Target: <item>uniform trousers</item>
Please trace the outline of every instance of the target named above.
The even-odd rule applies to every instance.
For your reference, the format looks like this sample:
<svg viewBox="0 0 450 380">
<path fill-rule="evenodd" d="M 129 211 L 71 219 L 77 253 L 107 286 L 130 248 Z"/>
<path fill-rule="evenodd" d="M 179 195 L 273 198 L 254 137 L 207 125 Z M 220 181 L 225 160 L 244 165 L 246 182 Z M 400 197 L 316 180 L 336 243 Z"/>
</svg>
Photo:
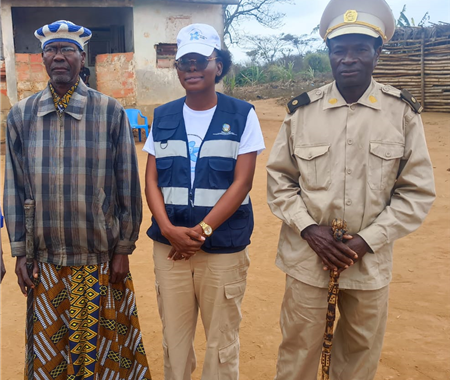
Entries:
<svg viewBox="0 0 450 380">
<path fill-rule="evenodd" d="M 239 328 L 242 317 L 241 310 L 241 303 L 245 292 L 249 258 L 247 249 L 236 253 L 224 254 L 209 254 L 201 250 L 188 260 L 171 261 L 166 259 L 172 247 L 154 241 L 154 250 L 153 255 L 155 268 L 156 290 L 159 311 L 163 326 L 164 380 L 191 380 L 191 373 L 196 369 L 196 358 L 194 348 L 194 341 L 198 312 L 200 311 L 207 341 L 202 380 L 237 380 L 239 376 Z"/>
<path fill-rule="evenodd" d="M 336 326 L 331 354 L 330 380 L 372 380 L 375 376 L 381 353 L 387 318 L 389 286 L 376 290 L 355 290 L 341 289 L 339 293 L 338 304 L 340 316 Z M 327 289 L 311 286 L 301 282 L 287 275 L 285 293 L 281 310 L 280 324 L 283 338 L 279 350 L 276 375 L 275 380 L 317 380 L 318 367 L 320 361 L 327 310 Z"/>
</svg>

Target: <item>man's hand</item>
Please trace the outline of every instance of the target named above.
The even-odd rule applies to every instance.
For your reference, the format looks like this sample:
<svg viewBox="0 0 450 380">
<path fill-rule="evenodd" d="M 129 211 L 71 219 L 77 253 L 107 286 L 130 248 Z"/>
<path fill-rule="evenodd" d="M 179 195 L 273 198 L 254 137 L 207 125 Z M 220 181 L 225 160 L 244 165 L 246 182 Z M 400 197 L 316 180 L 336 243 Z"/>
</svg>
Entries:
<svg viewBox="0 0 450 380">
<path fill-rule="evenodd" d="M 198 229 L 202 227 L 196 226 L 192 228 L 178 227 L 173 226 L 170 230 L 164 234 L 171 244 L 172 248 L 169 254 L 168 259 L 179 260 L 183 258 L 187 260 L 192 256 L 198 251 L 199 251 L 205 240 L 205 238 Z"/>
<path fill-rule="evenodd" d="M 129 272 L 129 260 L 128 255 L 114 254 L 110 264 L 110 282 L 113 284 L 120 283 L 125 279 Z"/>
<path fill-rule="evenodd" d="M 34 289 L 34 285 L 31 278 L 28 275 L 26 263 L 26 256 L 19 256 L 16 260 L 15 272 L 17 276 L 19 286 L 21 290 L 25 297 L 27 297 L 27 292 L 29 288 Z M 33 260 L 33 270 L 32 275 L 36 280 L 39 276 L 39 269 L 38 265 L 37 260 Z"/>
<path fill-rule="evenodd" d="M 346 244 L 349 248 L 358 254 L 358 258 L 354 260 L 355 262 L 359 261 L 363 258 L 366 253 L 370 251 L 370 249 L 369 245 L 365 242 L 363 238 L 356 234 L 357 235 L 352 235 L 352 239 L 348 240 Z"/>
<path fill-rule="evenodd" d="M 322 261 L 324 265 L 323 270 L 337 270 L 341 272 L 353 264 L 358 258 L 357 253 L 350 247 L 343 242 L 335 240 L 332 235 L 332 231 L 330 226 L 325 226 L 311 225 L 302 231 L 302 237 L 307 241 L 309 245 L 316 253 Z M 345 235 L 343 239 L 352 239 L 351 235 Z"/>
<path fill-rule="evenodd" d="M 0 252 L 1 258 L 1 272 L 0 283 L 2 282 L 3 278 L 6 273 L 6 269 L 5 267 L 2 253 Z M 0 250 L 1 251 L 1 248 Z"/>
</svg>

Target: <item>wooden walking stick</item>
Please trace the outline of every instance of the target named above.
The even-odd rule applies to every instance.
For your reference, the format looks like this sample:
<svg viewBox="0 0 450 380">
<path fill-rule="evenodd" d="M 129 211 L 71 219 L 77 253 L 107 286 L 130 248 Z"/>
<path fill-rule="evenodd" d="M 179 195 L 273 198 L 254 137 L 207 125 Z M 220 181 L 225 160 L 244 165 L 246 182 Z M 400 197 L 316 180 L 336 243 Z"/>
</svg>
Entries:
<svg viewBox="0 0 450 380">
<path fill-rule="evenodd" d="M 334 333 L 334 324 L 336 316 L 336 309 L 339 291 L 339 272 L 330 269 L 330 276 L 327 299 L 328 304 L 326 318 L 326 326 L 323 341 L 323 345 L 321 358 L 322 372 L 322 380 L 329 380 L 329 372 L 331 360 L 331 355 L 332 341 Z M 334 219 L 332 223 L 332 229 L 334 240 L 342 241 L 347 232 L 347 226 L 345 221 L 340 219 Z"/>
<path fill-rule="evenodd" d="M 35 206 L 35 201 L 30 199 L 26 199 L 24 204 L 25 214 L 26 240 L 26 264 L 29 278 L 36 284 L 39 282 L 33 278 L 34 254 L 34 228 Z M 33 307 L 34 289 L 28 286 L 27 291 L 27 301 L 26 324 L 27 345 L 26 358 L 27 380 L 34 380 L 34 337 L 33 332 L 34 320 L 34 309 Z"/>
</svg>

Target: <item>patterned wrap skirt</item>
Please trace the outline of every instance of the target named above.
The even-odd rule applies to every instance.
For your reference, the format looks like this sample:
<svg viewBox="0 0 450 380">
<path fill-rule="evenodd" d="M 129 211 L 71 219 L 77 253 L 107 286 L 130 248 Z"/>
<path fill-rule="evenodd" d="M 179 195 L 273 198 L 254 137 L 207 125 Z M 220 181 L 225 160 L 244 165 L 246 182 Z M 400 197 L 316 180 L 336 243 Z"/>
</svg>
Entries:
<svg viewBox="0 0 450 380">
<path fill-rule="evenodd" d="M 45 263 L 39 263 L 40 273 L 40 281 L 34 290 L 34 348 L 34 379 L 42 380 L 149 380 L 151 377 L 142 340 L 142 335 L 139 325 L 136 300 L 130 273 L 123 282 L 116 284 L 109 283 L 109 263 L 83 266 L 57 266 Z M 25 369 L 25 380 L 27 380 L 27 374 Z"/>
</svg>

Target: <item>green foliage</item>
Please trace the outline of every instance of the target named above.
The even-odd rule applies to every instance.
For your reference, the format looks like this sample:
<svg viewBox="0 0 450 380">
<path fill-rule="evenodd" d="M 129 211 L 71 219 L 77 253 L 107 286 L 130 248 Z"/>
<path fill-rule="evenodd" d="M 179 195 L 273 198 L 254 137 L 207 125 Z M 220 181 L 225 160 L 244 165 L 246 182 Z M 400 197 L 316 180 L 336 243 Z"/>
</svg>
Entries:
<svg viewBox="0 0 450 380">
<path fill-rule="evenodd" d="M 409 19 L 406 15 L 406 4 L 405 4 L 402 9 L 396 23 L 397 27 L 416 27 L 415 23 L 414 18 Z M 419 27 L 424 26 L 429 22 L 430 18 L 429 12 L 426 12 L 417 26 Z"/>
<path fill-rule="evenodd" d="M 223 82 L 226 90 L 229 94 L 232 94 L 236 86 L 236 77 L 234 73 L 229 73 L 223 78 Z"/>
<path fill-rule="evenodd" d="M 266 78 L 268 82 L 274 82 L 278 81 L 287 82 L 294 80 L 295 76 L 294 69 L 294 62 L 291 61 L 286 64 L 282 62 L 268 66 Z"/>
<path fill-rule="evenodd" d="M 243 69 L 239 73 L 236 77 L 236 85 L 240 86 L 251 85 L 255 85 L 259 83 L 264 83 L 266 77 L 264 71 L 261 67 L 252 65 Z"/>
<path fill-rule="evenodd" d="M 328 55 L 326 53 L 322 52 L 313 52 L 315 53 L 310 53 L 305 56 L 304 58 L 304 62 L 305 66 L 311 68 L 314 72 L 318 72 L 322 73 L 331 71 L 331 67 L 329 61 Z"/>
</svg>

